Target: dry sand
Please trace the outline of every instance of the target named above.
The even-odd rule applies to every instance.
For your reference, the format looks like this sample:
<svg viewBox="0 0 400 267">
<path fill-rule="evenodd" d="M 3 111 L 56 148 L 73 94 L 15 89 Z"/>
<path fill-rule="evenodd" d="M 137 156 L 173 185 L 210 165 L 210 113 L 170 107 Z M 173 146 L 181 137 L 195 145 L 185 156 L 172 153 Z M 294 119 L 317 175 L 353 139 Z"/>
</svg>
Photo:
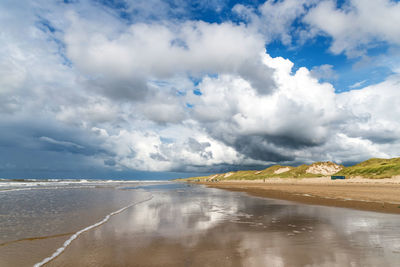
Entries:
<svg viewBox="0 0 400 267">
<path fill-rule="evenodd" d="M 275 178 L 263 180 L 256 180 L 252 181 L 246 180 L 231 180 L 215 182 L 200 182 L 206 186 L 237 191 L 246 192 L 252 195 L 264 197 L 295 201 L 308 204 L 342 207 L 381 212 L 400 214 L 400 177 L 396 177 L 384 179 L 371 179 L 355 178 L 343 180 L 331 180 L 330 177 L 322 177 L 318 178 L 288 179 Z"/>
</svg>

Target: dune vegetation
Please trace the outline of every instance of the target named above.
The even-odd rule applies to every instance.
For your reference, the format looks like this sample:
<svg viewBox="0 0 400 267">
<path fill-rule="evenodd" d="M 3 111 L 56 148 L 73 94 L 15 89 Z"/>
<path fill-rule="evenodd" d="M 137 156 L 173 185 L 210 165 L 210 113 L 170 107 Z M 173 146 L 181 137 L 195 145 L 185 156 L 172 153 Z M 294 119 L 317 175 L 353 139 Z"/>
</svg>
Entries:
<svg viewBox="0 0 400 267">
<path fill-rule="evenodd" d="M 346 176 L 346 178 L 350 178 L 357 177 L 377 179 L 382 178 L 389 178 L 400 175 L 400 158 L 384 159 L 373 158 L 352 166 L 346 167 L 330 162 L 316 162 L 309 165 L 304 164 L 296 167 L 290 166 L 273 165 L 263 170 L 238 171 L 225 173 L 216 174 L 200 177 L 194 177 L 183 179 L 181 180 L 196 181 L 212 181 L 235 180 L 256 180 L 274 178 L 301 178 L 322 177 L 334 175 Z"/>
<path fill-rule="evenodd" d="M 360 163 L 353 166 L 347 167 L 338 172 L 337 175 L 342 175 L 352 177 L 358 176 L 368 178 L 387 178 L 400 175 L 400 158 L 385 159 L 373 158 L 366 161 Z"/>
</svg>

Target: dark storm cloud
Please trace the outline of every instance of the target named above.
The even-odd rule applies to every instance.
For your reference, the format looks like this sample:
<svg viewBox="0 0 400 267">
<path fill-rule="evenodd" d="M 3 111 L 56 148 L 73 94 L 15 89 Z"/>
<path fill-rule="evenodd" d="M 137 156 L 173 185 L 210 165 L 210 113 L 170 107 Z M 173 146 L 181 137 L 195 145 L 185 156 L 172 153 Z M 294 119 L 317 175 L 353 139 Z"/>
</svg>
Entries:
<svg viewBox="0 0 400 267">
<path fill-rule="evenodd" d="M 159 153 L 150 153 L 150 158 L 151 158 L 157 161 L 168 161 L 168 159 L 161 154 Z"/>
<path fill-rule="evenodd" d="M 42 137 L 39 137 L 40 149 L 51 151 L 62 152 L 66 152 L 76 154 L 90 155 L 94 155 L 102 152 L 99 151 L 99 150 L 92 147 L 91 148 L 87 148 L 81 145 L 74 143 L 70 141 L 66 141 L 56 140 L 52 138 L 44 136 L 40 136 Z"/>
<path fill-rule="evenodd" d="M 105 96 L 113 100 L 124 102 L 135 101 L 140 101 L 145 99 L 149 92 L 149 89 L 147 85 L 145 79 L 141 78 L 122 79 L 101 77 L 83 81 L 83 86 L 92 92 L 100 94 Z"/>
<path fill-rule="evenodd" d="M 363 128 L 365 129 L 359 127 L 360 122 L 371 123 L 369 120 L 362 119 L 358 120 L 353 120 L 354 123 L 351 128 L 347 125 L 346 133 L 347 132 L 349 136 L 355 138 L 360 137 L 373 143 L 380 144 L 387 144 L 396 143 L 399 139 L 400 134 L 400 130 L 392 127 L 388 129 L 380 125 L 373 128 Z"/>
<path fill-rule="evenodd" d="M 35 164 L 41 168 L 52 170 L 58 168 L 62 168 L 63 162 L 62 158 L 65 157 L 65 166 L 72 166 L 75 160 L 79 161 L 78 167 L 83 167 L 91 161 L 90 157 L 95 157 L 114 156 L 113 152 L 102 149 L 100 145 L 102 141 L 95 136 L 75 128 L 68 127 L 51 120 L 44 122 L 40 120 L 22 120 L 13 122 L 1 121 L 2 129 L 0 132 L 0 153 L 4 156 L 2 160 L 19 168 L 27 168 L 36 169 Z M 30 157 L 33 153 L 40 156 Z"/>
<path fill-rule="evenodd" d="M 253 88 L 255 88 L 260 95 L 270 94 L 276 87 L 275 82 L 272 77 L 274 71 L 260 62 L 253 62 L 250 64 L 246 64 L 238 73 L 245 79 L 249 81 Z"/>
<path fill-rule="evenodd" d="M 233 146 L 237 151 L 248 157 L 256 160 L 260 160 L 270 162 L 282 162 L 291 161 L 295 159 L 293 156 L 288 155 L 287 151 L 280 150 L 270 142 L 270 140 L 260 136 L 241 136 L 234 141 Z"/>
<path fill-rule="evenodd" d="M 267 165 L 263 164 L 250 164 L 246 165 L 228 164 L 224 163 L 222 164 L 214 164 L 209 166 L 201 165 L 190 164 L 176 168 L 172 169 L 173 171 L 180 172 L 191 172 L 208 173 L 206 174 L 215 173 L 224 173 L 233 171 L 250 170 L 260 170 L 265 169 Z M 202 175 L 198 175 L 196 176 L 200 176 Z"/>
<path fill-rule="evenodd" d="M 108 160 L 104 160 L 104 164 L 108 166 L 111 166 L 112 167 L 116 165 L 116 161 L 112 159 L 106 159 Z"/>
<path fill-rule="evenodd" d="M 321 140 L 313 140 L 312 136 L 296 135 L 296 132 L 291 133 L 290 131 L 287 132 L 282 133 L 279 135 L 265 135 L 254 137 L 259 140 L 260 140 L 276 145 L 276 146 L 291 149 L 299 149 L 321 145 L 325 142 Z M 297 129 L 292 129 L 290 130 L 294 131 Z"/>
<path fill-rule="evenodd" d="M 193 138 L 190 137 L 187 142 L 187 144 L 190 152 L 191 151 L 200 154 L 203 158 L 208 159 L 212 159 L 213 157 L 213 155 L 211 151 L 206 151 L 204 150 L 212 145 L 208 142 L 199 142 Z"/>
</svg>

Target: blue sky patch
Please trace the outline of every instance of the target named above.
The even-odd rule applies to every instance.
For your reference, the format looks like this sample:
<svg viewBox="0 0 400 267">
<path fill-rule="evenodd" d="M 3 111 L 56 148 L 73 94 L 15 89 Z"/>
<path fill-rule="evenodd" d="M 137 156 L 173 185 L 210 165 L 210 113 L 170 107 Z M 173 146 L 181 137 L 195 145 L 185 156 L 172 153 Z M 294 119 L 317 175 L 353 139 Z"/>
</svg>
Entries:
<svg viewBox="0 0 400 267">
<path fill-rule="evenodd" d="M 202 95 L 202 91 L 201 93 L 200 89 L 195 89 L 194 91 L 193 89 L 193 94 L 200 96 Z"/>
</svg>

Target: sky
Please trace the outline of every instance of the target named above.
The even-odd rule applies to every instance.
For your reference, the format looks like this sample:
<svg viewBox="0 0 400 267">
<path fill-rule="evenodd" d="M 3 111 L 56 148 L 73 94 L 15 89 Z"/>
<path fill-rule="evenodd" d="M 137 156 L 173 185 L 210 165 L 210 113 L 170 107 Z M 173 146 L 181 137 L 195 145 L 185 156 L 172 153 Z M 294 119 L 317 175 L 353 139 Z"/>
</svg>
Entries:
<svg viewBox="0 0 400 267">
<path fill-rule="evenodd" d="M 1 0 L 0 5 L 0 178 L 39 178 L 166 179 L 245 169 L 262 169 L 272 164 L 295 165 L 317 161 L 329 161 L 349 165 L 374 157 L 388 158 L 400 156 L 400 19 L 400 2 L 391 0 L 276 0 L 260 1 L 196 0 L 192 1 L 176 0 Z"/>
</svg>

